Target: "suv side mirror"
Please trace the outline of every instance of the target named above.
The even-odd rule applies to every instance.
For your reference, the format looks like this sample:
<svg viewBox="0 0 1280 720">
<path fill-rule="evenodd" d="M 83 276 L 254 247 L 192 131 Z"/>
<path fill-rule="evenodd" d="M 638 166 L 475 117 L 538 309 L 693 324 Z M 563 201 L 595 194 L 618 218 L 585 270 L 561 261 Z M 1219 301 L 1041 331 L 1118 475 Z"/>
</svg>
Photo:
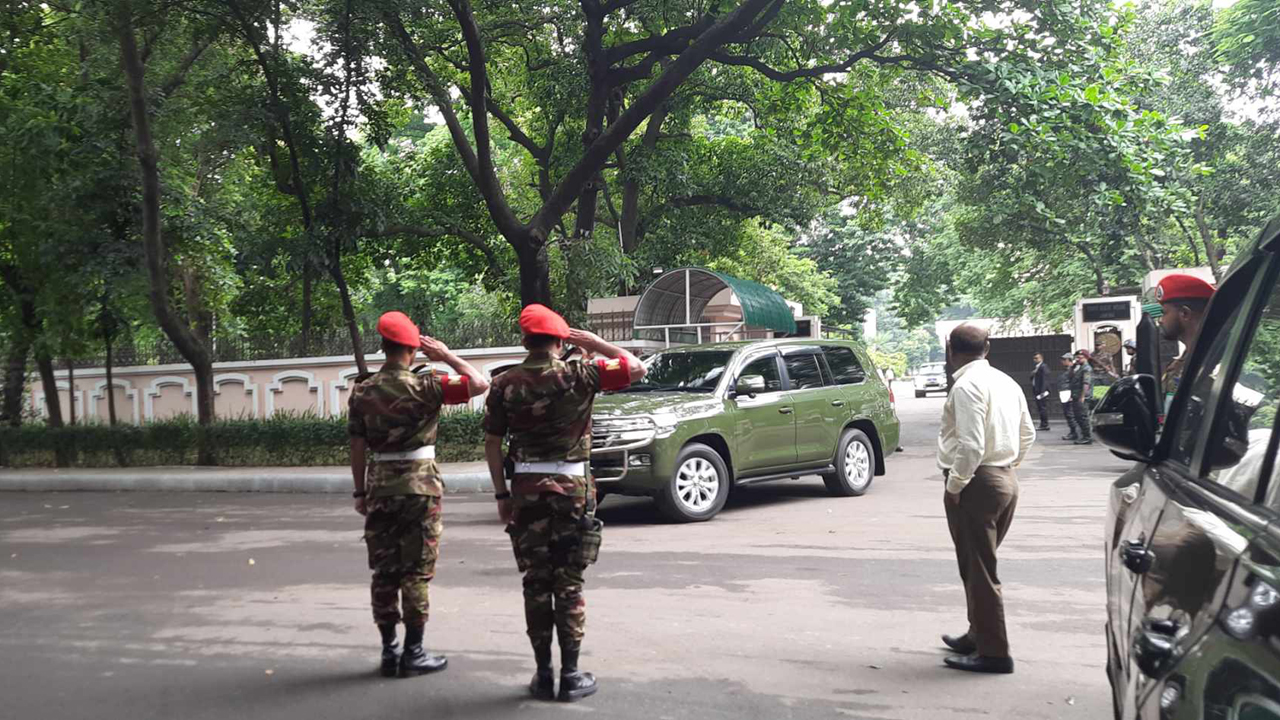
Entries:
<svg viewBox="0 0 1280 720">
<path fill-rule="evenodd" d="M 734 392 L 738 395 L 745 395 L 749 397 L 753 397 L 766 390 L 766 386 L 765 377 L 758 375 L 741 376 L 737 381 Z"/>
<path fill-rule="evenodd" d="M 1116 382 L 1098 404 L 1091 417 L 1093 432 L 1100 442 L 1121 458 L 1138 461 L 1151 460 L 1156 446 L 1158 430 L 1157 413 L 1158 383 L 1153 375 L 1140 374 L 1122 378 Z"/>
</svg>

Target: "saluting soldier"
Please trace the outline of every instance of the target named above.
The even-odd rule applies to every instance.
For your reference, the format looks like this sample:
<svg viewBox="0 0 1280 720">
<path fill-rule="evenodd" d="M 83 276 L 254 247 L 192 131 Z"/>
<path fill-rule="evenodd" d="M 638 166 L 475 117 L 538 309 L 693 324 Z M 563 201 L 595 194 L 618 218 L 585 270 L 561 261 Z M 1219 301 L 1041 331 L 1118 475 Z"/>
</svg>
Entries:
<svg viewBox="0 0 1280 720">
<path fill-rule="evenodd" d="M 519 321 L 528 355 L 526 361 L 496 377 L 485 407 L 486 454 L 501 517 L 511 538 L 518 569 L 522 572 L 526 625 L 538 668 L 529 689 L 537 699 L 556 699 L 552 655 L 553 627 L 561 649 L 559 700 L 568 702 L 594 694 L 598 687 L 594 676 L 579 670 L 578 661 L 585 628 L 584 570 L 598 558 L 602 525 L 595 517 L 596 491 L 589 473 L 592 407 L 596 392 L 623 388 L 644 376 L 645 367 L 630 353 L 583 330 L 571 330 L 563 318 L 546 307 L 534 304 L 523 309 Z M 564 362 L 560 358 L 565 340 L 602 358 Z M 509 458 L 513 466 L 510 492 L 504 476 L 504 460 Z M 505 458 L 502 447 L 504 438 L 509 443 Z"/>
<path fill-rule="evenodd" d="M 1162 279 L 1155 289 L 1156 301 L 1161 304 L 1163 314 L 1160 319 L 1161 333 L 1166 340 L 1176 340 L 1184 345 L 1185 351 L 1168 365 L 1162 377 L 1162 388 L 1166 396 L 1166 405 L 1177 391 L 1186 358 L 1190 355 L 1202 324 L 1206 308 L 1215 291 L 1214 287 L 1200 278 L 1186 274 L 1171 274 Z"/>
<path fill-rule="evenodd" d="M 489 389 L 487 380 L 473 367 L 453 353 L 443 342 L 421 335 L 412 321 L 404 314 L 395 310 L 380 316 L 377 326 L 386 360 L 380 370 L 351 389 L 348 424 L 356 511 L 365 516 L 365 538 L 372 577 L 371 596 L 373 615 L 382 637 L 381 674 L 408 678 L 445 669 L 447 658 L 424 651 L 423 637 L 429 609 L 429 583 L 433 577 L 442 528 L 441 499 L 444 487 L 434 458 L 439 415 L 443 405 L 464 403 Z M 409 370 L 420 348 L 429 360 L 446 362 L 458 375 L 440 376 L 433 372 L 415 374 Z M 402 619 L 405 626 L 404 653 L 398 654 L 397 625 Z"/>
</svg>

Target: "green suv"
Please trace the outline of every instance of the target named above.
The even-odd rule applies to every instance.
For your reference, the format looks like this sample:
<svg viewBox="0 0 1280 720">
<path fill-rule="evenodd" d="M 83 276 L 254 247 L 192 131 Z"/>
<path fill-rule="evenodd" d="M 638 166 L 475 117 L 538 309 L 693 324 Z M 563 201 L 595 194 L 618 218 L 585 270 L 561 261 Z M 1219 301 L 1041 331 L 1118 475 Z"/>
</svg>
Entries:
<svg viewBox="0 0 1280 720">
<path fill-rule="evenodd" d="M 899 425 L 890 393 L 863 348 L 854 342 L 805 339 L 790 339 L 692 346 L 666 350 L 646 360 L 648 375 L 630 388 L 597 398 L 593 415 L 592 471 L 600 493 L 655 497 L 664 514 L 679 522 L 707 521 L 723 508 L 732 486 L 819 473 L 834 496 L 856 496 L 865 493 L 875 475 L 884 475 L 886 454 L 898 447 Z"/>
</svg>

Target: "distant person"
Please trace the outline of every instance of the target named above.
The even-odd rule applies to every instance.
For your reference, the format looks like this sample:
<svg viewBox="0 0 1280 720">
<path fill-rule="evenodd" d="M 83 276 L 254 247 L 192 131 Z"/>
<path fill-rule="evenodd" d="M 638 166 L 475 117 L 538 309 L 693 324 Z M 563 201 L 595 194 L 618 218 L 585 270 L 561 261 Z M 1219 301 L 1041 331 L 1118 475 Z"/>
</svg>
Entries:
<svg viewBox="0 0 1280 720">
<path fill-rule="evenodd" d="M 895 374 L 893 368 L 886 368 L 885 373 L 885 377 L 886 383 L 891 385 L 895 378 Z"/>
<path fill-rule="evenodd" d="M 1122 373 L 1124 377 L 1134 375 L 1136 371 L 1136 361 L 1137 349 L 1136 342 L 1132 340 L 1126 340 L 1123 344 L 1124 356 L 1125 354 Z"/>
<path fill-rule="evenodd" d="M 1185 274 L 1173 274 L 1162 279 L 1156 288 L 1155 295 L 1163 310 L 1160 325 L 1162 336 L 1167 340 L 1181 342 L 1185 347 L 1185 351 L 1168 365 L 1162 377 L 1162 388 L 1166 396 L 1166 409 L 1179 385 L 1185 362 L 1193 350 L 1195 341 L 1199 334 L 1207 306 L 1215 291 L 1212 285 L 1194 276 Z"/>
<path fill-rule="evenodd" d="M 986 673 L 1012 673 L 1015 666 L 1010 655 L 996 553 L 1012 522 L 1019 491 L 1015 469 L 1023 460 L 1037 436 L 1022 387 L 1006 374 L 992 367 L 986 358 L 990 348 L 987 331 L 968 323 L 958 326 L 950 335 L 949 351 L 955 381 L 943 409 L 937 457 L 945 479 L 944 503 L 949 527 L 956 550 L 959 571 L 965 590 L 970 628 L 960 636 L 943 635 L 943 642 L 959 654 L 945 658 L 946 665 L 955 669 Z"/>
<path fill-rule="evenodd" d="M 1062 369 L 1057 381 L 1057 387 L 1062 410 L 1070 432 L 1061 439 L 1068 441 L 1074 441 L 1080 439 L 1080 434 L 1078 430 L 1071 401 L 1071 383 L 1073 375 L 1077 367 L 1074 362 L 1074 355 L 1069 352 L 1063 354 L 1060 359 Z"/>
<path fill-rule="evenodd" d="M 1033 360 L 1036 364 L 1031 376 L 1032 391 L 1036 402 L 1038 414 L 1040 419 L 1039 430 L 1049 430 L 1048 408 L 1049 386 L 1049 372 L 1042 353 L 1034 353 Z"/>
<path fill-rule="evenodd" d="M 366 518 L 364 534 L 372 576 L 371 591 L 372 614 L 382 638 L 381 673 L 385 676 L 417 676 L 446 669 L 447 658 L 424 651 L 423 638 L 429 611 L 429 583 L 433 579 L 442 527 L 441 500 L 443 485 L 434 457 L 440 411 L 445 404 L 464 404 L 490 387 L 482 374 L 439 341 L 423 335 L 405 314 L 395 311 L 383 314 L 376 323 L 386 360 L 381 369 L 354 387 L 349 398 L 348 429 L 356 511 Z M 446 362 L 459 375 L 416 374 L 409 370 L 420 348 L 429 360 Z M 405 627 L 404 654 L 398 653 L 397 626 L 402 620 Z"/>
<path fill-rule="evenodd" d="M 1074 359 L 1075 365 L 1070 381 L 1070 407 L 1079 436 L 1073 442 L 1077 445 L 1089 445 L 1093 444 L 1089 414 L 1086 401 L 1092 397 L 1093 387 L 1093 374 L 1089 351 L 1080 348 L 1075 354 Z"/>
</svg>

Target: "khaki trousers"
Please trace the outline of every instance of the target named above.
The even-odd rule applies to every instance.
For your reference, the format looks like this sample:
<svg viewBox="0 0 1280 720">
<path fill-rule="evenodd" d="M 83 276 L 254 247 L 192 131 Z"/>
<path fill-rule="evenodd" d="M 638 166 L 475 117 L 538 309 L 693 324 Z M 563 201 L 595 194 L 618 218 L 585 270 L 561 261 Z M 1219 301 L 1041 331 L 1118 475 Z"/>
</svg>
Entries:
<svg viewBox="0 0 1280 720">
<path fill-rule="evenodd" d="M 944 503 L 951 536 L 955 546 L 960 576 L 964 585 L 968 610 L 969 636 L 975 641 L 979 656 L 999 658 L 1010 657 L 1000 581 L 998 577 L 996 551 L 1006 535 L 1013 518 L 1019 491 L 1017 477 L 1014 469 L 981 466 L 961 493 L 959 505 Z"/>
</svg>

